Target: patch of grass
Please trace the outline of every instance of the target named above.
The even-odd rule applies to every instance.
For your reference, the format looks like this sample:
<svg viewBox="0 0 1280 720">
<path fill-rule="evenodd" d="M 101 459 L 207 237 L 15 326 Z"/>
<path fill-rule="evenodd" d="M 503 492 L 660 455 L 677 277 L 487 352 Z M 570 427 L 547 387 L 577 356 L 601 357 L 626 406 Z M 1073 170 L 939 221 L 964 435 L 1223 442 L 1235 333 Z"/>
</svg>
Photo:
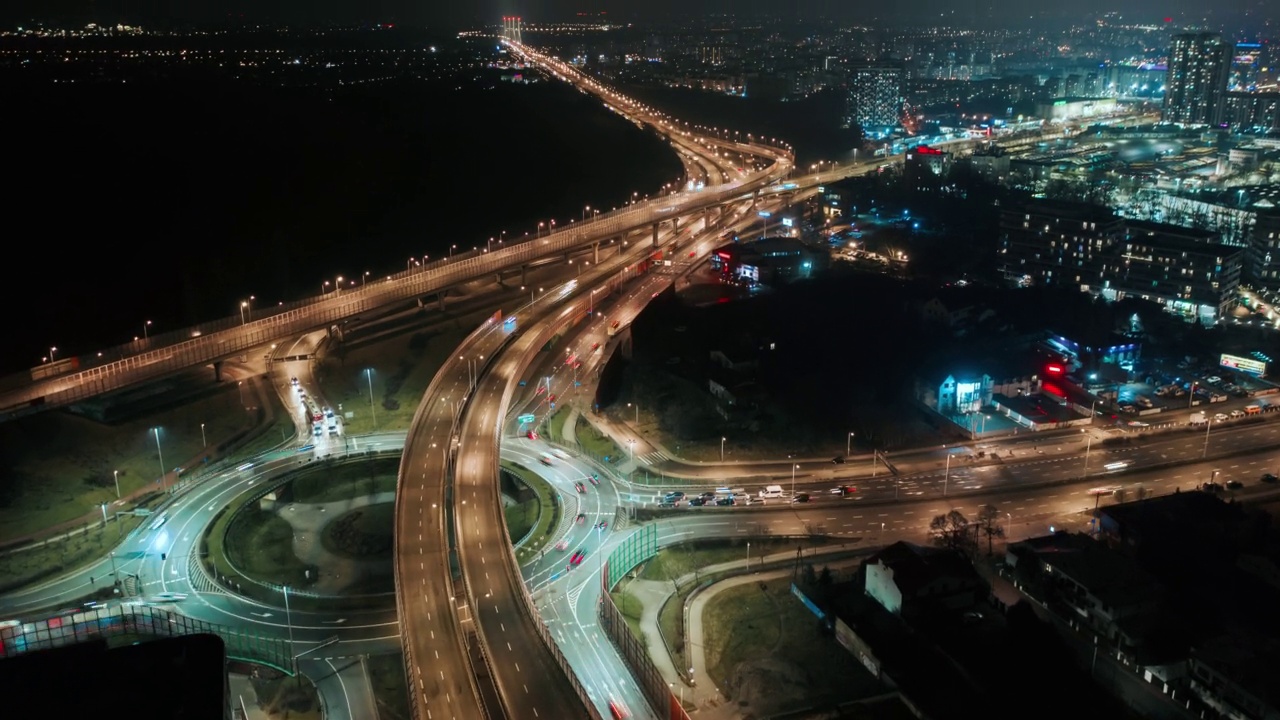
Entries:
<svg viewBox="0 0 1280 720">
<path fill-rule="evenodd" d="M 122 496 L 143 488 L 157 485 L 161 469 L 154 428 L 161 427 L 160 444 L 167 470 L 191 465 L 204 456 L 200 425 L 211 447 L 253 426 L 257 416 L 244 410 L 237 385 L 230 384 L 181 405 L 155 411 L 115 424 L 105 424 L 63 411 L 50 411 L 0 424 L 0 465 L 6 472 L 0 482 L 0 542 L 26 536 L 87 515 L 103 503 L 117 500 L 113 471 L 117 471 Z"/>
<path fill-rule="evenodd" d="M 0 556 L 0 592 L 6 592 L 99 562 L 146 518 L 123 515 L 104 526 L 93 523 L 87 531 L 68 538 L 51 541 L 41 546 L 16 551 Z M 110 578 L 105 575 L 98 583 L 104 586 L 109 586 Z"/>
<path fill-rule="evenodd" d="M 832 636 L 820 630 L 818 621 L 790 591 L 790 579 L 782 578 L 765 582 L 765 589 L 754 583 L 726 589 L 711 600 L 705 608 L 703 620 L 705 649 L 709 676 L 719 687 L 723 687 L 739 663 L 768 658 L 775 658 L 802 668 L 809 680 L 809 699 L 816 704 L 847 699 L 851 691 L 849 680 L 872 682 L 870 678 L 850 654 L 840 646 Z"/>
<path fill-rule="evenodd" d="M 355 559 L 380 559 L 391 560 L 394 529 L 394 503 L 388 502 L 362 506 L 331 520 L 322 531 L 322 545 L 331 552 L 340 556 Z"/>
<path fill-rule="evenodd" d="M 613 440 L 596 429 L 585 417 L 580 415 L 576 428 L 577 443 L 589 455 L 602 461 L 607 456 L 610 464 L 617 464 L 625 460 L 625 454 Z"/>
<path fill-rule="evenodd" d="M 248 459 L 275 448 L 281 444 L 293 438 L 297 430 L 292 412 L 284 406 L 278 393 L 271 388 L 268 393 L 273 413 L 272 420 L 258 433 L 233 453 L 232 459 Z"/>
<path fill-rule="evenodd" d="M 251 678 L 259 707 L 270 716 L 292 720 L 320 720 L 324 717 L 319 696 L 311 681 L 303 675 L 293 678 L 288 677 L 270 678 Z"/>
<path fill-rule="evenodd" d="M 508 532 L 513 542 L 518 542 L 526 536 L 536 525 L 540 511 L 540 505 L 536 498 L 504 507 Z"/>
<path fill-rule="evenodd" d="M 718 687 L 725 687 L 725 680 L 731 677 L 734 670 L 740 662 L 762 659 L 773 655 L 782 638 L 785 608 L 771 593 L 762 591 L 756 583 L 725 589 L 705 606 L 703 617 L 703 637 L 708 673 Z"/>
<path fill-rule="evenodd" d="M 262 581 L 294 587 L 304 588 L 312 583 L 317 575 L 314 569 L 297 558 L 293 551 L 293 528 L 286 520 L 274 512 L 262 510 L 255 507 L 246 509 L 237 516 L 228 529 L 225 548 L 228 560 L 249 577 Z M 311 570 L 312 580 L 306 577 L 306 570 Z"/>
<path fill-rule="evenodd" d="M 547 434 L 550 439 L 557 441 L 563 442 L 564 438 L 564 424 L 570 412 L 570 408 L 566 405 L 562 405 L 554 411 L 547 422 Z"/>
<path fill-rule="evenodd" d="M 367 658 L 366 665 L 375 699 L 379 720 L 410 720 L 411 714 L 403 655 L 399 653 L 380 655 L 372 655 Z"/>
<path fill-rule="evenodd" d="M 450 326 L 410 330 L 379 340 L 358 344 L 348 349 L 337 343 L 315 368 L 315 375 L 324 395 L 344 417 L 344 430 L 350 435 L 408 428 L 429 383 L 446 360 L 473 326 L 460 318 Z M 370 408 L 370 381 L 372 385 L 374 409 Z"/>
<path fill-rule="evenodd" d="M 532 471 L 517 463 L 502 461 L 501 467 L 519 479 L 535 493 L 538 507 L 537 518 L 530 531 L 526 542 L 517 549 L 517 555 L 520 560 L 542 551 L 552 538 L 552 532 L 558 524 L 561 510 L 555 492 L 542 478 Z M 512 542 L 518 542 L 523 536 L 512 532 L 511 536 Z"/>
<path fill-rule="evenodd" d="M 643 603 L 635 596 L 620 585 L 618 589 L 610 593 L 613 600 L 625 620 L 630 631 L 635 638 L 643 643 L 647 643 L 647 639 L 643 632 L 640 624 L 643 612 Z"/>
<path fill-rule="evenodd" d="M 293 501 L 319 504 L 344 500 L 384 492 L 394 492 L 399 466 L 399 458 L 366 458 L 356 461 L 321 465 L 317 468 L 311 468 L 295 477 L 291 483 Z"/>
</svg>

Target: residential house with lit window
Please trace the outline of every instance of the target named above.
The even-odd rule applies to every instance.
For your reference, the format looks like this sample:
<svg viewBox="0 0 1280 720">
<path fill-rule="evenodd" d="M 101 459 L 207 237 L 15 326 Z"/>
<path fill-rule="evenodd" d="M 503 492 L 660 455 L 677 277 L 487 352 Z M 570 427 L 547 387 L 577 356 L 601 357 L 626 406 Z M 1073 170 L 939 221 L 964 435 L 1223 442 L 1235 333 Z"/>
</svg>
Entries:
<svg viewBox="0 0 1280 720">
<path fill-rule="evenodd" d="M 1002 212 L 1000 253 L 1006 278 L 1023 286 L 1040 284 L 1074 287 L 1112 301 L 1132 297 L 1160 304 L 1167 312 L 1210 326 L 1224 316 L 1235 299 L 1245 255 L 1243 247 L 1224 245 L 1216 232 L 1150 222 L 1120 219 L 1105 208 L 1081 203 L 1038 201 Z"/>
</svg>

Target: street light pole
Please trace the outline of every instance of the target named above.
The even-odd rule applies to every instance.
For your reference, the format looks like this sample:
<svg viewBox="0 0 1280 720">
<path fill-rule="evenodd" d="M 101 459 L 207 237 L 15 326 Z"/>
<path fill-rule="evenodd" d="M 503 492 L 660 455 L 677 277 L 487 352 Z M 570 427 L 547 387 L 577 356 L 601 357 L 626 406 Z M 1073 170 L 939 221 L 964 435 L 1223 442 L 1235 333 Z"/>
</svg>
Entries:
<svg viewBox="0 0 1280 720">
<path fill-rule="evenodd" d="M 162 474 L 160 480 L 161 478 L 162 492 L 165 488 L 165 475 L 166 475 L 159 435 L 159 428 L 157 427 L 152 429 L 155 437 Z"/>
<path fill-rule="evenodd" d="M 206 424 L 202 422 L 200 428 L 201 426 L 202 440 L 202 448 L 207 448 L 207 441 L 205 431 L 205 426 Z"/>
<path fill-rule="evenodd" d="M 792 470 L 791 485 L 791 494 L 793 501 L 795 497 L 795 471 L 799 468 L 798 464 L 793 464 Z"/>
<path fill-rule="evenodd" d="M 283 588 L 284 601 L 286 612 L 286 620 L 288 628 L 289 640 L 289 651 L 293 664 L 295 665 L 294 670 L 296 676 L 296 657 L 294 651 L 294 644 L 290 610 L 288 598 L 289 588 L 286 584 Z"/>
<path fill-rule="evenodd" d="M 946 465 L 944 473 L 944 499 L 947 495 L 948 491 L 949 471 L 949 467 L 951 455 L 949 450 L 946 457 Z"/>
<path fill-rule="evenodd" d="M 1087 437 L 1086 454 L 1084 460 L 1084 468 L 1082 478 L 1087 478 L 1089 457 L 1091 449 L 1091 435 Z"/>
<path fill-rule="evenodd" d="M 1209 441 L 1209 433 L 1212 426 L 1212 422 L 1208 419 L 1206 419 L 1206 428 L 1204 444 L 1202 454 L 1202 459 L 1207 458 L 1207 449 Z"/>
<path fill-rule="evenodd" d="M 152 321 L 149 320 L 145 321 L 143 326 L 144 332 L 144 341 L 148 339 L 149 327 L 152 323 Z"/>
<path fill-rule="evenodd" d="M 727 438 L 722 436 L 720 447 L 720 460 L 723 464 L 724 460 L 724 448 L 725 442 Z"/>
<path fill-rule="evenodd" d="M 113 478 L 117 495 L 118 500 L 121 496 L 118 481 L 118 470 L 113 470 Z"/>
<path fill-rule="evenodd" d="M 366 373 L 368 384 L 369 395 L 371 411 L 371 415 L 375 430 L 377 429 L 376 416 L 376 409 L 375 411 L 371 379 L 371 368 L 366 368 Z"/>
<path fill-rule="evenodd" d="M 853 432 L 849 432 L 847 436 L 846 451 L 846 456 L 851 455 L 851 441 L 852 437 L 856 434 Z"/>
</svg>

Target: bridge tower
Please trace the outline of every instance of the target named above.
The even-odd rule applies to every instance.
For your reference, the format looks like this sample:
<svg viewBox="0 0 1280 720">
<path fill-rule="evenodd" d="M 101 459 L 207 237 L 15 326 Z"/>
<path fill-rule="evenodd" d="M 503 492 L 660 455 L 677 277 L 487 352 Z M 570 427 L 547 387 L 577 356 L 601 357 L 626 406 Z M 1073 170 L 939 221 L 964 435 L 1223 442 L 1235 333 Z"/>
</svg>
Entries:
<svg viewBox="0 0 1280 720">
<path fill-rule="evenodd" d="M 522 24 L 522 18 L 514 16 L 503 16 L 503 24 L 502 37 L 510 41 L 518 43 L 522 42 L 521 32 Z"/>
</svg>

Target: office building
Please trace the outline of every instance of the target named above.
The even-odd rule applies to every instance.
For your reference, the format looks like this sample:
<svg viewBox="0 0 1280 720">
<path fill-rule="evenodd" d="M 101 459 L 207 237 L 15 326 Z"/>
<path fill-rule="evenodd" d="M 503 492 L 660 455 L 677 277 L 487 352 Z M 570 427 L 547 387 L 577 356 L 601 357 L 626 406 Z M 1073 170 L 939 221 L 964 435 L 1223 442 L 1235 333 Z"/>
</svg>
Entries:
<svg viewBox="0 0 1280 720">
<path fill-rule="evenodd" d="M 1227 75 L 1233 46 L 1216 33 L 1188 33 L 1175 35 L 1170 49 L 1163 117 L 1164 121 L 1181 125 L 1216 125 L 1221 122 L 1223 96 L 1227 88 Z"/>
<path fill-rule="evenodd" d="M 906 71 L 900 63 L 875 63 L 856 66 L 849 72 L 845 127 L 858 125 L 868 137 L 882 136 L 898 126 L 902 108 Z"/>
</svg>

